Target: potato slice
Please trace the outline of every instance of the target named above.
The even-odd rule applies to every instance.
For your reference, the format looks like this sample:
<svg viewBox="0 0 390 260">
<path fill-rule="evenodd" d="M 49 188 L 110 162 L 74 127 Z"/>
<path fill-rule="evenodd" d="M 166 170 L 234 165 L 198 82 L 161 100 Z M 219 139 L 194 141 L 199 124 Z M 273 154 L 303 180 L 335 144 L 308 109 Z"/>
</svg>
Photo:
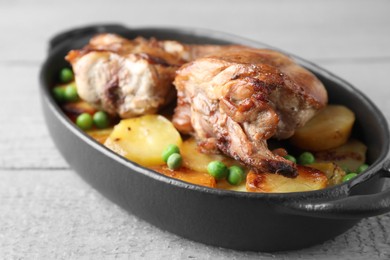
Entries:
<svg viewBox="0 0 390 260">
<path fill-rule="evenodd" d="M 321 171 L 325 174 L 328 179 L 328 186 L 333 186 L 341 183 L 343 178 L 346 174 L 346 172 L 340 167 L 336 164 L 332 162 L 319 162 L 307 165 L 308 166 L 317 169 Z"/>
<path fill-rule="evenodd" d="M 317 190 L 321 189 L 326 188 L 328 181 L 326 175 L 322 172 L 316 169 L 304 166 L 298 165 L 298 176 L 295 178 L 289 178 L 278 174 L 274 174 L 268 173 L 257 174 L 252 171 L 248 173 L 246 181 L 246 185 L 247 191 L 254 192 L 276 193 L 287 192 L 297 192 Z"/>
<path fill-rule="evenodd" d="M 183 165 L 188 168 L 200 172 L 207 172 L 207 167 L 210 162 L 215 160 L 224 162 L 228 166 L 235 164 L 240 165 L 236 161 L 223 155 L 211 154 L 205 154 L 199 151 L 196 141 L 193 137 L 183 142 L 180 148 L 181 154 L 183 158 Z"/>
<path fill-rule="evenodd" d="M 367 146 L 361 142 L 355 139 L 351 139 L 345 144 L 337 148 L 319 152 L 314 153 L 317 162 L 334 162 L 343 169 L 347 169 L 350 171 L 356 171 L 358 167 L 365 163 L 366 157 Z"/>
<path fill-rule="evenodd" d="M 96 129 L 88 130 L 86 133 L 94 139 L 99 142 L 99 143 L 104 144 L 107 139 L 113 130 L 113 128 L 107 128 L 105 129 Z"/>
<path fill-rule="evenodd" d="M 218 180 L 218 182 L 216 184 L 216 188 L 227 190 L 238 191 L 243 192 L 247 192 L 246 185 L 245 181 L 238 185 L 232 185 L 228 183 L 226 179 L 222 179 L 224 180 Z"/>
<path fill-rule="evenodd" d="M 353 112 L 345 106 L 337 105 L 329 105 L 321 111 L 302 127 L 296 130 L 295 134 L 291 137 L 291 143 L 300 148 L 312 151 L 322 151 L 338 147 L 346 143 L 350 135 L 355 120 L 355 116 Z"/>
<path fill-rule="evenodd" d="M 168 176 L 181 180 L 191 183 L 199 185 L 204 186 L 215 188 L 216 186 L 216 182 L 214 178 L 207 173 L 194 171 L 193 170 L 182 167 L 180 169 L 174 170 L 170 170 L 167 166 L 163 165 L 164 166 L 155 166 L 149 167 L 152 169 L 167 176 Z"/>
<path fill-rule="evenodd" d="M 115 126 L 112 132 L 105 142 L 106 146 L 121 155 L 143 166 L 148 166 L 164 164 L 164 162 L 161 157 L 163 150 L 170 144 L 175 144 L 180 146 L 182 142 L 181 136 L 169 120 L 162 116 L 158 115 L 147 115 L 139 117 L 121 120 L 120 123 Z"/>
</svg>

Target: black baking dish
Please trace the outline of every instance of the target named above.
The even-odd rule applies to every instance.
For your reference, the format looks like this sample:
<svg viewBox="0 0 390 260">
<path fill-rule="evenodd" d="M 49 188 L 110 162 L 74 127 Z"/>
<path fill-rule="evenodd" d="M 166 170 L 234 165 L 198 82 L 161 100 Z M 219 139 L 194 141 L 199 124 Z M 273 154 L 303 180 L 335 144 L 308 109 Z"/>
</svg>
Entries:
<svg viewBox="0 0 390 260">
<path fill-rule="evenodd" d="M 105 196 L 131 213 L 162 229 L 196 241 L 211 245 L 241 250 L 272 251 L 297 249 L 320 243 L 344 232 L 356 224 L 362 218 L 382 214 L 390 211 L 390 189 L 382 191 L 385 177 L 389 177 L 389 134 L 387 122 L 382 114 L 366 96 L 346 82 L 336 76 L 313 64 L 295 56 L 296 61 L 317 75 L 327 88 L 331 103 L 345 104 L 355 112 L 357 118 L 356 127 L 361 137 L 368 146 L 368 161 L 371 165 L 369 169 L 351 181 L 323 190 L 308 192 L 273 194 L 235 192 L 198 186 L 167 177 L 138 165 L 114 153 L 92 139 L 76 127 L 64 114 L 51 96 L 50 88 L 54 85 L 58 71 L 67 65 L 64 57 L 69 50 L 79 48 L 87 43 L 91 36 L 103 32 L 113 32 L 129 38 L 140 36 L 183 41 L 187 43 L 240 44 L 263 48 L 273 48 L 264 44 L 247 40 L 230 35 L 205 30 L 168 28 L 129 28 L 119 25 L 96 25 L 66 31 L 53 38 L 50 43 L 49 54 L 40 72 L 40 90 L 44 113 L 50 133 L 58 148 L 72 168 L 86 181 Z"/>
</svg>

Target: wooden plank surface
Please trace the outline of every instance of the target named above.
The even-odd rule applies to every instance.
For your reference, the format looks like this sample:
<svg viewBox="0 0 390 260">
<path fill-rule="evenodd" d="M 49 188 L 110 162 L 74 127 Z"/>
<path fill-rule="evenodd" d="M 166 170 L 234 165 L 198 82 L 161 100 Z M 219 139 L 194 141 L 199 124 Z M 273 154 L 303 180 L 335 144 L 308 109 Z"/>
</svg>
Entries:
<svg viewBox="0 0 390 260">
<path fill-rule="evenodd" d="M 55 259 L 83 258 L 94 259 L 128 257 L 132 259 L 142 258 L 149 259 L 186 259 L 190 258 L 201 259 L 342 259 L 365 259 L 369 256 L 373 259 L 386 259 L 390 258 L 389 241 L 389 228 L 390 218 L 388 214 L 383 216 L 365 219 L 352 229 L 345 233 L 323 244 L 306 249 L 288 252 L 270 253 L 241 252 L 232 250 L 216 248 L 189 241 L 158 229 L 127 213 L 104 198 L 82 181 L 76 174 L 69 170 L 32 170 L 28 171 L 0 171 L 0 201 L 2 206 L 0 213 L 0 238 L 1 244 L 0 253 L 3 259 L 18 258 Z"/>
<path fill-rule="evenodd" d="M 280 0 L 276 1 L 270 0 L 263 1 L 253 0 L 238 1 L 210 0 L 186 1 L 173 0 L 159 1 L 154 0 L 132 1 L 113 1 L 95 0 L 92 6 L 89 1 L 70 0 L 60 3 L 48 0 L 26 1 L 1 0 L 0 5 L 0 28 L 2 32 L 11 32 L 2 38 L 0 52 L 0 59 L 8 61 L 42 60 L 45 54 L 47 40 L 53 35 L 61 30 L 92 23 L 113 22 L 122 23 L 131 27 L 146 26 L 171 26 L 205 28 L 222 31 L 265 42 L 309 59 L 338 59 L 343 58 L 354 59 L 358 58 L 369 59 L 390 59 L 389 18 L 389 2 L 385 0 L 342 0 L 315 1 L 305 0 Z"/>
<path fill-rule="evenodd" d="M 2 0 L 0 4 L 0 27 L 3 36 L 0 42 L 0 73 L 3 85 L 0 118 L 0 259 L 100 259 L 105 258 L 184 259 L 188 258 L 211 259 L 390 259 L 390 214 L 362 220 L 358 225 L 344 234 L 321 245 L 297 251 L 274 253 L 239 252 L 211 247 L 190 241 L 160 230 L 128 214 L 108 201 L 78 178 L 58 152 L 48 134 L 42 114 L 38 92 L 38 76 L 40 65 L 46 56 L 47 41 L 57 32 L 77 26 L 106 22 L 118 22 L 130 26 L 173 26 L 207 28 L 231 33 L 270 44 L 313 61 L 345 79 L 369 96 L 390 120 L 390 84 L 388 79 L 390 70 L 390 2 L 385 0 L 373 1 L 353 0 L 312 1 L 308 0 L 290 1 L 257 1 L 253 0 L 241 1 L 181 1 L 177 0 L 159 1 L 93 1 L 70 1 L 56 2 L 47 0 L 31 1 Z"/>
</svg>

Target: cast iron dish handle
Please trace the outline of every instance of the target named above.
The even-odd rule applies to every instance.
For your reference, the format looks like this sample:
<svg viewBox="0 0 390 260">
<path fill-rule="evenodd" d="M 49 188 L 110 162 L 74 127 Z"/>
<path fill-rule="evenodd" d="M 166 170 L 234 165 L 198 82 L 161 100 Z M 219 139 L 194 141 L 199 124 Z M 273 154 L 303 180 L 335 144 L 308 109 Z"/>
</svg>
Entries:
<svg viewBox="0 0 390 260">
<path fill-rule="evenodd" d="M 102 24 L 100 25 L 95 25 L 87 26 L 75 29 L 71 29 L 63 32 L 57 35 L 50 40 L 49 45 L 49 51 L 53 50 L 54 48 L 63 43 L 67 41 L 72 39 L 90 34 L 91 35 L 113 31 L 118 33 L 122 31 L 126 31 L 130 30 L 126 27 L 122 25 L 118 24 Z"/>
<path fill-rule="evenodd" d="M 390 211 L 390 186 L 388 188 L 376 194 L 362 195 L 352 195 L 339 199 L 327 201 L 293 201 L 295 202 L 288 201 L 284 203 L 281 209 L 282 211 L 297 215 L 301 215 L 313 217 L 340 219 L 360 219 L 362 218 L 380 215 Z M 390 177 L 390 159 L 387 159 L 380 168 L 376 170 L 370 177 L 377 175 L 380 177 Z M 354 182 L 353 180 L 348 187 L 349 190 L 356 185 L 357 185 L 365 179 L 356 178 Z"/>
</svg>

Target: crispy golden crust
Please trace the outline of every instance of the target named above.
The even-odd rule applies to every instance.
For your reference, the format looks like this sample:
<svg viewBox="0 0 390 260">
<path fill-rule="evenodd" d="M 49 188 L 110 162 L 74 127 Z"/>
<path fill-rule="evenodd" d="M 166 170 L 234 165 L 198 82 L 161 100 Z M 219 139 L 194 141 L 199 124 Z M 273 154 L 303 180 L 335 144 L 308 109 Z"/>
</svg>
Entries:
<svg viewBox="0 0 390 260">
<path fill-rule="evenodd" d="M 319 170 L 313 168 L 302 166 L 297 166 L 298 170 L 298 176 L 294 179 L 270 173 L 266 173 L 256 174 L 255 172 L 251 171 L 248 173 L 246 181 L 246 187 L 247 191 L 254 192 L 264 192 L 268 193 L 273 192 L 295 192 L 315 190 L 322 189 L 327 186 L 328 180 L 325 174 Z"/>
</svg>

